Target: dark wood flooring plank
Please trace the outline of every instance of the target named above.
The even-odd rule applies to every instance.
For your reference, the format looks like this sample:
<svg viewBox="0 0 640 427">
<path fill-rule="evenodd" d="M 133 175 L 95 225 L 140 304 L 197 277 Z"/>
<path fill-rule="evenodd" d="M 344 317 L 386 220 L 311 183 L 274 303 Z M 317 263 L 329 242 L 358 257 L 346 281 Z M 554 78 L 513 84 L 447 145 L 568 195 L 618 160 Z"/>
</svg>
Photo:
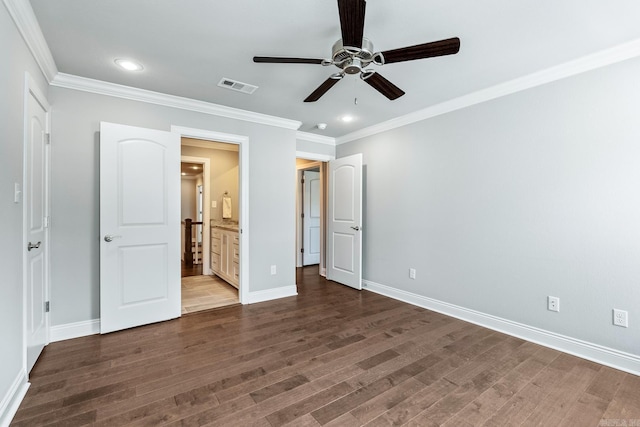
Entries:
<svg viewBox="0 0 640 427">
<path fill-rule="evenodd" d="M 640 378 L 459 320 L 368 292 L 361 292 L 324 280 L 315 267 L 297 270 L 299 296 L 245 306 L 236 306 L 101 336 L 85 337 L 48 345 L 30 376 L 31 386 L 12 423 L 17 426 L 62 425 L 130 426 L 191 425 L 257 426 L 442 425 L 454 426 L 543 424 L 548 425 L 596 425 L 602 420 L 640 420 Z"/>
</svg>

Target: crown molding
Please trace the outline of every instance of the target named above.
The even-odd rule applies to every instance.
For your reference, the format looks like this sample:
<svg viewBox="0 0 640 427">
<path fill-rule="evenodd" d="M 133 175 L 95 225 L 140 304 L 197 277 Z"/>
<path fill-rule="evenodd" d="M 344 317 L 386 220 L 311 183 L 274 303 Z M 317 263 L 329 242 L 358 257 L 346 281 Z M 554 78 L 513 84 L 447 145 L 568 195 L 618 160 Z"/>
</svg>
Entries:
<svg viewBox="0 0 640 427">
<path fill-rule="evenodd" d="M 329 145 L 334 146 L 336 145 L 336 138 L 320 135 L 315 134 L 301 131 L 298 131 L 296 135 L 296 139 L 311 142 Z"/>
<path fill-rule="evenodd" d="M 164 106 L 218 116 L 255 123 L 288 129 L 296 130 L 301 126 L 302 122 L 224 106 L 208 102 L 151 91 L 113 83 L 62 73 L 58 73 L 51 82 L 52 86 L 82 91 Z"/>
<path fill-rule="evenodd" d="M 407 114 L 336 138 L 336 145 L 342 144 L 397 128 L 488 101 L 532 88 L 626 60 L 640 56 L 640 38 L 632 41 L 604 50 L 534 73 L 484 89 Z"/>
<path fill-rule="evenodd" d="M 36 18 L 32 8 L 28 0 L 3 0 L 7 9 L 33 56 L 35 60 L 48 82 L 51 82 L 58 72 L 56 64 Z"/>
</svg>

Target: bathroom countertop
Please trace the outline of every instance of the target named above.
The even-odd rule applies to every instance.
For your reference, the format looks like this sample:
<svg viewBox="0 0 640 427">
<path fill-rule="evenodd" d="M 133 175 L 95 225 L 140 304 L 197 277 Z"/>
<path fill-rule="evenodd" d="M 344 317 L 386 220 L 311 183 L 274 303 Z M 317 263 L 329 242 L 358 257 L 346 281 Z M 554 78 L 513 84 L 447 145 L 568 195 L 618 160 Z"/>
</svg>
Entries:
<svg viewBox="0 0 640 427">
<path fill-rule="evenodd" d="M 223 222 L 211 221 L 209 226 L 229 231 L 236 231 L 236 233 L 239 229 L 239 224 L 236 222 L 229 222 L 225 221 Z"/>
</svg>

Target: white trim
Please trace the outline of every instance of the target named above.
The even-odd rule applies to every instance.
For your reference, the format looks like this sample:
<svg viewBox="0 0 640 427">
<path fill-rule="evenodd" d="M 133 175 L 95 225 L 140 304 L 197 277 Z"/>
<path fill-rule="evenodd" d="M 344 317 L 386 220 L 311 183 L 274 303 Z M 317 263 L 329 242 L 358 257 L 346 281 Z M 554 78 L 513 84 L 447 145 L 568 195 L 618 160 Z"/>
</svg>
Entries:
<svg viewBox="0 0 640 427">
<path fill-rule="evenodd" d="M 338 145 L 404 126 L 427 119 L 488 101 L 575 75 L 640 56 L 640 38 L 632 41 L 604 50 L 537 72 L 453 99 L 416 111 L 412 113 L 383 122 L 342 136 L 336 139 L 336 144 Z"/>
<path fill-rule="evenodd" d="M 335 156 L 324 154 L 313 153 L 311 152 L 296 151 L 296 158 L 298 158 L 323 162 L 328 162 L 332 160 L 335 160 Z"/>
<path fill-rule="evenodd" d="M 299 140 L 317 143 L 329 145 L 334 146 L 336 145 L 336 138 L 320 135 L 315 134 L 301 131 L 296 132 L 296 139 Z"/>
<path fill-rule="evenodd" d="M 246 304 L 250 304 L 268 301 L 297 295 L 297 288 L 294 284 L 290 286 L 288 286 L 259 291 L 249 292 Z"/>
<path fill-rule="evenodd" d="M 58 73 L 57 67 L 50 50 L 39 25 L 29 1 L 17 0 L 4 0 L 4 3 L 16 26 L 25 41 L 35 60 L 48 82 L 51 82 Z"/>
<path fill-rule="evenodd" d="M 321 268 L 320 269 L 320 276 L 327 278 L 326 277 L 326 269 L 327 268 L 323 267 Z"/>
<path fill-rule="evenodd" d="M 0 426 L 4 427 L 8 426 L 15 415 L 30 385 L 27 379 L 26 371 L 21 369 L 11 386 L 0 402 Z"/>
<path fill-rule="evenodd" d="M 635 355 L 602 346 L 559 334 L 473 310 L 391 287 L 363 279 L 363 289 L 371 291 L 391 298 L 434 311 L 510 335 L 579 357 L 636 375 L 640 375 L 640 357 Z"/>
<path fill-rule="evenodd" d="M 223 133 L 214 131 L 171 125 L 171 132 L 177 133 L 184 137 L 196 138 L 226 143 L 239 144 L 240 192 L 239 208 L 240 214 L 239 218 L 240 256 L 239 300 L 243 305 L 249 302 L 249 288 L 250 284 L 249 273 L 249 165 L 249 140 L 248 136 Z"/>
<path fill-rule="evenodd" d="M 203 274 L 207 275 L 212 273 L 210 270 L 210 258 L 209 254 L 210 248 L 210 223 L 211 201 L 211 181 L 210 174 L 211 162 L 210 158 L 190 156 L 181 156 L 181 162 L 196 163 L 203 164 L 203 180 L 205 189 L 203 201 L 202 248 L 202 262 Z M 184 250 L 184 247 L 181 248 L 181 254 Z"/>
<path fill-rule="evenodd" d="M 51 342 L 56 342 L 76 338 L 98 334 L 100 333 L 100 319 L 94 319 L 90 320 L 52 326 L 50 332 L 50 338 Z"/>
<path fill-rule="evenodd" d="M 301 126 L 302 122 L 229 107 L 217 104 L 137 88 L 63 73 L 58 73 L 51 82 L 52 86 L 82 91 L 164 106 L 223 117 L 255 123 L 296 130 Z"/>
</svg>

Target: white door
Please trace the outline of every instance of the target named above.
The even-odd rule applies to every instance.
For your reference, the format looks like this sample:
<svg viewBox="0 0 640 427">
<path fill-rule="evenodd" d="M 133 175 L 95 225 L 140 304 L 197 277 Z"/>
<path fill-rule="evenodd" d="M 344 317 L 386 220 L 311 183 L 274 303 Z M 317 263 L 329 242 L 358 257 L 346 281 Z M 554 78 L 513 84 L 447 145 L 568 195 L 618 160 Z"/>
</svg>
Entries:
<svg viewBox="0 0 640 427">
<path fill-rule="evenodd" d="M 329 162 L 329 207 L 327 253 L 327 278 L 357 289 L 362 289 L 362 237 L 361 233 L 362 223 L 362 153 Z"/>
<path fill-rule="evenodd" d="M 100 130 L 100 288 L 101 333 L 109 332 L 179 317 L 181 312 L 180 239 L 180 135 L 168 132 L 139 128 L 102 122 Z"/>
<path fill-rule="evenodd" d="M 26 121 L 27 129 L 25 153 L 26 161 L 24 189 L 26 218 L 25 219 L 26 272 L 25 277 L 26 290 L 27 370 L 31 371 L 42 350 L 48 341 L 48 316 L 45 307 L 47 302 L 48 288 L 47 280 L 48 262 L 47 252 L 48 248 L 47 236 L 48 218 L 47 186 L 48 168 L 48 107 L 42 96 L 36 93 L 30 88 L 27 103 Z"/>
<path fill-rule="evenodd" d="M 320 185 L 320 173 L 312 171 L 303 171 L 304 182 L 303 187 L 303 265 L 308 265 L 319 264 L 320 260 Z"/>
</svg>

